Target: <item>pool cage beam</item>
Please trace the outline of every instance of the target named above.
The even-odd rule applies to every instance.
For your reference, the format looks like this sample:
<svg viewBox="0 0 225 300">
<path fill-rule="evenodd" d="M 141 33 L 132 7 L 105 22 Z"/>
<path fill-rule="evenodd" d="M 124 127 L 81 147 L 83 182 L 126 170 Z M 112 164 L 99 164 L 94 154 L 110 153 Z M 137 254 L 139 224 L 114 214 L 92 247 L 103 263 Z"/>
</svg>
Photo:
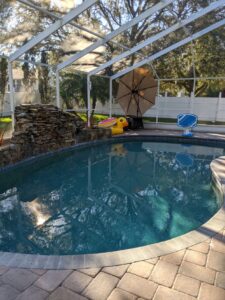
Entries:
<svg viewBox="0 0 225 300">
<path fill-rule="evenodd" d="M 90 53 L 97 48 L 111 40 L 118 35 L 123 32 L 127 30 L 131 27 L 138 23 L 147 18 L 151 15 L 167 6 L 173 2 L 173 0 L 164 0 L 159 2 L 159 3 L 148 9 L 145 12 L 134 18 L 130 21 L 121 26 L 117 29 L 113 31 L 108 34 L 102 39 L 99 40 L 83 50 L 69 58 L 68 60 L 64 62 L 59 64 L 56 69 L 57 73 L 58 72 L 63 69 L 70 65 L 79 59 Z M 91 126 L 91 82 L 90 77 L 91 76 L 87 75 L 87 92 L 88 114 L 88 126 Z M 59 103 L 61 99 L 57 98 L 57 103 Z M 56 88 L 59 89 L 59 87 Z M 60 97 L 59 94 L 58 97 Z"/>
<path fill-rule="evenodd" d="M 63 17 L 62 18 L 51 25 L 45 30 L 34 37 L 28 42 L 23 46 L 21 47 L 11 55 L 8 57 L 9 63 L 8 67 L 9 75 L 10 99 L 11 105 L 11 109 L 13 109 L 12 116 L 13 122 L 14 124 L 14 89 L 13 82 L 12 63 L 25 53 L 55 32 L 63 26 L 71 22 L 75 17 L 79 15 L 90 7 L 98 1 L 99 0 L 86 0 L 81 4 L 73 9 Z M 59 75 L 57 79 L 56 78 L 56 83 L 57 105 L 60 105 L 59 86 Z"/>
<path fill-rule="evenodd" d="M 65 68 L 73 63 L 79 59 L 90 53 L 99 47 L 105 44 L 123 32 L 127 30 L 131 27 L 137 24 L 145 19 L 149 17 L 158 11 L 164 8 L 173 2 L 173 0 L 163 0 L 165 1 L 160 1 L 159 3 L 148 9 L 141 14 L 126 23 L 108 34 L 103 38 L 94 43 L 78 53 L 72 56 L 67 60 L 66 61 L 61 63 L 57 65 L 57 70 L 61 70 Z"/>
<path fill-rule="evenodd" d="M 91 125 L 91 84 L 90 77 L 87 73 L 87 107 L 88 105 L 87 109 L 88 119 L 87 117 L 88 121 L 88 127 L 92 126 Z"/>
<path fill-rule="evenodd" d="M 56 104 L 58 108 L 61 108 L 60 97 L 60 82 L 59 73 L 60 72 L 56 71 Z"/>
<path fill-rule="evenodd" d="M 26 0 L 16 0 L 19 2 L 32 8 L 48 15 L 59 20 L 60 22 L 62 19 L 62 18 L 44 9 L 33 4 Z M 59 87 L 60 81 L 59 76 L 59 72 L 60 71 L 56 70 L 56 101 L 57 107 L 60 107 L 60 85 Z M 83 30 L 102 39 L 104 39 L 104 37 L 89 30 L 79 25 L 74 22 L 71 22 L 71 25 L 81 30 Z M 122 47 L 124 49 L 128 50 L 129 48 L 121 44 L 114 41 L 111 41 L 118 46 Z M 152 64 L 150 64 L 150 66 L 155 74 L 158 79 L 158 77 L 157 73 L 155 70 Z M 173 1 L 165 1 L 169 3 L 166 5 L 168 5 Z M 145 56 L 141 54 L 140 54 L 143 58 Z"/>
<path fill-rule="evenodd" d="M 54 32 L 75 18 L 76 14 L 72 17 L 71 16 L 75 11 L 80 10 L 80 11 L 77 15 L 85 10 L 92 5 L 98 1 L 96 0 L 87 0 L 71 11 L 44 31 L 35 37 L 26 44 L 12 54 L 9 59 L 9 71 L 10 91 L 13 94 L 12 64 L 11 63 L 24 53 Z M 118 73 L 110 77 L 110 97 L 112 101 L 112 80 L 113 80 L 131 71 L 136 68 L 145 64 L 149 64 L 152 68 L 151 62 L 157 58 L 168 53 L 169 52 L 196 39 L 205 34 L 225 24 L 225 19 L 212 25 L 183 40 L 164 49 L 155 54 L 150 56 Z M 108 42 L 114 37 L 140 21 L 144 13 L 139 15 L 140 19 L 135 23 L 136 18 L 129 22 L 121 26 L 121 27 L 105 36 L 102 40 L 100 40 L 88 47 L 79 53 L 80 57 L 76 59 L 79 59 L 94 50 L 89 49 L 89 51 L 84 54 L 84 51 L 98 43 L 104 42 L 96 47 L 98 47 Z M 90 126 L 91 109 L 90 94 L 91 88 L 91 84 L 90 75 L 88 72 L 87 77 L 87 86 L 88 108 L 88 121 Z M 162 0 L 156 5 L 145 11 L 145 13 L 151 9 L 155 8 L 157 5 L 161 5 L 161 8 L 158 8 L 155 12 L 160 9 L 168 5 L 174 1 Z M 61 70 L 64 66 L 62 68 L 62 64 L 57 65 L 57 71 Z M 47 30 L 50 28 L 56 28 L 58 25 L 59 27 L 52 32 Z M 225 1 L 220 0 L 215 3 L 221 2 L 221 6 L 225 4 Z M 59 88 L 59 73 L 57 74 L 57 83 Z M 66 66 L 72 64 L 69 61 L 63 62 L 67 64 Z M 29 1 L 22 0 L 17 0 L 22 3 Z M 13 106 L 11 106 L 13 109 L 14 103 L 13 101 Z M 59 89 L 58 90 L 58 97 L 59 95 Z M 10 98 L 13 99 L 14 95 Z M 147 18 L 148 16 L 144 17 Z"/>
<path fill-rule="evenodd" d="M 12 119 L 12 129 L 13 131 L 15 126 L 14 111 L 14 102 L 15 104 L 14 97 L 14 93 L 13 76 L 12 63 L 8 61 L 8 70 L 9 82 L 10 98 L 10 107 Z"/>
<path fill-rule="evenodd" d="M 110 76 L 109 83 L 109 116 L 112 117 L 112 101 L 113 97 L 112 92 L 112 79 Z"/>
<path fill-rule="evenodd" d="M 99 0 L 86 0 L 81 4 L 73 9 L 63 17 L 62 18 L 51 25 L 45 30 L 34 37 L 23 46 L 21 47 L 11 55 L 10 54 L 9 60 L 10 62 L 14 61 L 20 57 L 22 55 L 38 44 L 42 41 L 47 38 L 52 34 L 65 25 L 69 23 L 76 17 L 86 10 L 98 1 Z"/>
<path fill-rule="evenodd" d="M 130 72 L 134 69 L 140 67 L 144 65 L 150 61 L 153 61 L 158 58 L 192 41 L 220 27 L 225 25 L 225 19 L 222 19 L 221 21 L 214 23 L 214 24 L 207 27 L 200 31 L 199 31 L 191 36 L 184 39 L 160 51 L 152 55 L 141 61 L 136 63 L 132 66 L 125 69 L 112 76 L 112 80 L 116 79 Z"/>
<path fill-rule="evenodd" d="M 193 14 L 188 18 L 182 21 L 179 21 L 175 24 L 161 32 L 147 39 L 143 42 L 126 51 L 98 67 L 91 71 L 89 73 L 90 76 L 94 75 L 117 62 L 125 58 L 151 44 L 171 33 L 177 30 L 194 21 L 208 13 L 216 9 L 225 3 L 224 0 L 220 0 L 220 1 L 215 2 L 198 12 Z"/>
<path fill-rule="evenodd" d="M 30 6 L 29 7 L 39 11 L 53 18 L 58 19 L 58 20 L 62 18 L 62 16 L 60 16 L 45 9 L 39 6 L 35 5 L 29 1 L 27 0 L 17 0 L 17 2 L 19 2 L 26 6 Z M 88 33 L 96 37 L 103 39 L 104 37 L 104 36 L 98 33 L 92 31 L 80 25 L 73 21 L 69 24 L 71 25 L 78 29 Z M 129 50 L 130 48 L 118 42 L 111 40 L 110 42 L 116 46 L 121 48 L 125 50 Z M 151 63 L 149 64 L 153 72 L 158 79 L 159 77 L 157 73 L 152 64 Z M 143 58 L 145 57 L 144 54 L 140 53 L 136 53 Z"/>
<path fill-rule="evenodd" d="M 220 0 L 220 1 L 215 2 L 198 12 L 194 14 L 189 18 L 185 19 L 187 20 L 180 21 L 174 25 L 160 33 L 155 35 L 156 36 L 151 37 L 142 43 L 134 47 L 118 56 L 97 68 L 92 71 L 89 72 L 89 76 L 95 75 L 97 73 L 109 66 L 132 54 L 133 53 L 135 53 L 146 46 L 150 44 L 182 27 L 186 29 L 184 26 L 198 19 L 199 18 L 223 5 L 224 5 L 225 1 L 224 0 Z M 110 77 L 110 81 L 109 102 L 109 115 L 111 118 L 112 114 L 112 85 L 113 77 Z M 157 85 L 158 87 L 157 90 L 159 96 L 160 82 L 160 78 L 157 78 Z M 156 124 L 158 121 L 158 116 L 156 116 Z"/>
<path fill-rule="evenodd" d="M 128 29 L 129 27 L 133 26 L 151 15 L 161 9 L 167 6 L 173 2 L 172 0 L 163 0 L 154 6 L 150 8 L 140 15 L 132 20 L 123 25 L 116 30 L 110 33 L 103 38 L 72 57 L 67 61 L 63 63 L 58 65 L 56 69 L 56 102 L 58 107 L 60 107 L 60 98 L 59 75 L 59 71 L 63 68 L 71 64 L 73 58 L 73 62 L 84 56 L 92 51 L 101 45 L 102 45 L 109 41 L 114 37 Z M 24 50 L 24 53 L 34 46 L 31 39 L 29 46 L 29 42 L 23 46 L 10 57 L 11 61 L 16 56 L 16 52 L 18 56 L 22 55 Z M 87 90 L 88 112 L 88 122 L 90 126 L 90 111 L 91 107 L 90 100 L 90 93 L 91 85 L 90 76 L 87 76 Z M 45 33 L 48 29 L 43 32 L 39 34 L 39 40 L 36 41 L 36 45 L 52 33 Z M 27 5 L 31 4 L 27 1 L 20 0 L 18 1 L 24 4 Z M 158 78 L 158 76 L 151 63 L 150 66 Z M 58 22 L 62 21 L 71 12 L 62 18 Z M 32 4 L 31 7 L 34 8 Z M 51 27 L 56 23 L 56 21 Z M 58 29 L 62 26 L 62 24 Z"/>
</svg>

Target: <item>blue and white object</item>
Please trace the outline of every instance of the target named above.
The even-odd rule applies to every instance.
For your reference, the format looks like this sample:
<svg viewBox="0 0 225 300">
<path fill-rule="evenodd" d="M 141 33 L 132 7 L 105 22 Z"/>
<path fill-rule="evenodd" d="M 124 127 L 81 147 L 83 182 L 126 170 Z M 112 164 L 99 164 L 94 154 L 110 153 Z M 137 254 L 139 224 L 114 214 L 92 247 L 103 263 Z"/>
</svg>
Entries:
<svg viewBox="0 0 225 300">
<path fill-rule="evenodd" d="M 193 156 L 187 153 L 177 153 L 175 157 L 177 163 L 182 167 L 192 167 L 194 162 Z"/>
<path fill-rule="evenodd" d="M 193 136 L 193 133 L 191 132 L 191 128 L 193 128 L 197 126 L 198 117 L 196 115 L 192 114 L 179 114 L 177 117 L 177 125 L 180 127 L 184 128 L 183 136 L 189 137 Z"/>
</svg>

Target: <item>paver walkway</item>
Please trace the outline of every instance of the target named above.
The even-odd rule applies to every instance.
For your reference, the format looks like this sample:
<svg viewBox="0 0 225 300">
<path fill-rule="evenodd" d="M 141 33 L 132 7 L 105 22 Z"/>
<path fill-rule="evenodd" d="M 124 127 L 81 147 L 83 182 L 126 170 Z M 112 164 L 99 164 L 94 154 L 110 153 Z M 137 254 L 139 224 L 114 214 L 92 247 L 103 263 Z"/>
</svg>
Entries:
<svg viewBox="0 0 225 300">
<path fill-rule="evenodd" d="M 41 300 L 45 299 L 54 300 L 83 300 L 87 299 L 98 300 L 139 300 L 143 299 L 164 300 L 225 300 L 225 228 L 221 232 L 201 243 L 183 250 L 164 256 L 130 264 L 110 267 L 72 270 L 9 269 L 4 267 L 0 267 L 0 300 Z M 225 135 L 213 134 L 204 134 L 200 133 L 199 137 L 225 139 Z M 154 134 L 159 134 L 156 130 Z"/>
<path fill-rule="evenodd" d="M 0 300 L 41 300 L 45 299 L 54 300 L 83 300 L 87 299 L 100 300 L 133 300 L 137 299 L 170 300 L 191 300 L 195 299 L 204 300 L 225 300 L 225 229 L 212 238 L 188 248 L 174 253 L 145 261 L 136 262 L 131 264 L 110 267 L 86 269 L 70 270 L 8 269 L 4 267 L 0 267 Z"/>
</svg>

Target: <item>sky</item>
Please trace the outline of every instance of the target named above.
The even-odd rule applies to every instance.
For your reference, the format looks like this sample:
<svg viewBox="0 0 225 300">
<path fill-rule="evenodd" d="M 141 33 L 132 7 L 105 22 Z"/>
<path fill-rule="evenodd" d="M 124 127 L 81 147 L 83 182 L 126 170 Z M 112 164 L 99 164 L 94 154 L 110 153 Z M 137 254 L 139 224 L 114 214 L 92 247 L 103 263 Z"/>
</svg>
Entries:
<svg viewBox="0 0 225 300">
<path fill-rule="evenodd" d="M 70 9 L 82 3 L 82 0 L 51 0 L 51 7 L 55 7 L 54 6 L 61 8 L 66 8 Z"/>
</svg>

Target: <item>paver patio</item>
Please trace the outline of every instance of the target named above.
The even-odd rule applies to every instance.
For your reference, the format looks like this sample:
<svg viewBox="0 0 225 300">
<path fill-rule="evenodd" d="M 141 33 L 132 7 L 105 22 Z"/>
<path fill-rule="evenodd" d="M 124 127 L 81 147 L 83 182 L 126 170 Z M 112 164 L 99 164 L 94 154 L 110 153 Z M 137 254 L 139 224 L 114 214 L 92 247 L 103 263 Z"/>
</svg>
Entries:
<svg viewBox="0 0 225 300">
<path fill-rule="evenodd" d="M 190 300 L 194 299 L 203 300 L 225 300 L 225 227 L 224 229 L 205 241 L 188 248 L 167 255 L 129 264 L 117 266 L 87 269 L 65 270 L 17 269 L 2 267 L 0 265 L 0 300 L 41 300 L 45 299 L 56 300 L 83 300 L 87 299 L 98 300 L 139 300 L 143 299 L 164 300 Z M 225 139 L 225 135 L 220 135 L 218 139 Z M 201 138 L 205 134 L 199 134 Z M 209 134 L 204 137 L 210 138 Z"/>
<path fill-rule="evenodd" d="M 201 243 L 183 250 L 161 257 L 144 261 L 124 265 L 109 267 L 88 269 L 68 270 L 42 270 L 8 269 L 5 267 L 0 267 L 0 300 L 41 300 L 45 299 L 64 300 L 83 300 L 87 299 L 100 300 L 134 300 L 138 299 L 169 300 L 190 300 L 194 299 L 203 300 L 225 300 L 225 229 L 212 238 Z"/>
</svg>

